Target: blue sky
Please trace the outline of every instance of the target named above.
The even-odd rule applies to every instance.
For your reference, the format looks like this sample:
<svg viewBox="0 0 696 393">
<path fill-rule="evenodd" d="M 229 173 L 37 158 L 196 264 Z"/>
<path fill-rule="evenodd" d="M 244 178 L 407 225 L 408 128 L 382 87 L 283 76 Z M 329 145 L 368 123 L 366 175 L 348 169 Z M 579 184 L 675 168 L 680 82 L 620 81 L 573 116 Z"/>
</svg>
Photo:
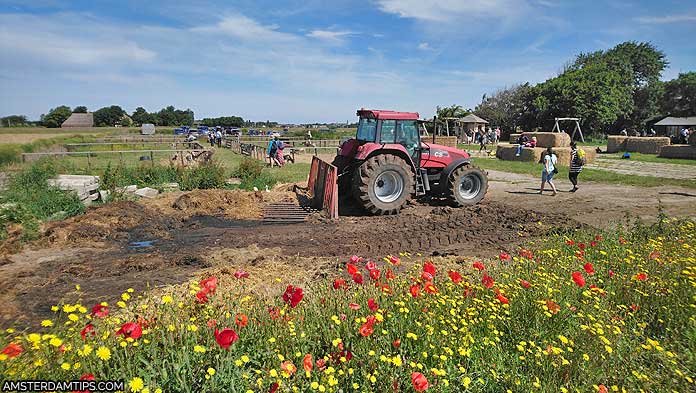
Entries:
<svg viewBox="0 0 696 393">
<path fill-rule="evenodd" d="M 436 106 L 459 104 L 473 109 L 484 94 L 522 82 L 540 82 L 556 75 L 577 53 L 605 49 L 627 40 L 649 41 L 665 52 L 671 64 L 662 77 L 668 80 L 683 72 L 696 70 L 696 2 L 611 0 L 583 1 L 527 0 L 373 0 L 367 1 L 261 0 L 177 2 L 173 1 L 114 1 L 0 0 L 0 115 L 25 114 L 32 120 L 56 105 L 85 105 L 92 110 L 116 103 L 131 113 L 139 105 L 153 112 L 167 105 L 194 109 L 197 118 L 238 114 L 246 119 L 291 122 L 353 121 L 357 107 L 418 111 L 423 117 L 432 115 Z"/>
</svg>

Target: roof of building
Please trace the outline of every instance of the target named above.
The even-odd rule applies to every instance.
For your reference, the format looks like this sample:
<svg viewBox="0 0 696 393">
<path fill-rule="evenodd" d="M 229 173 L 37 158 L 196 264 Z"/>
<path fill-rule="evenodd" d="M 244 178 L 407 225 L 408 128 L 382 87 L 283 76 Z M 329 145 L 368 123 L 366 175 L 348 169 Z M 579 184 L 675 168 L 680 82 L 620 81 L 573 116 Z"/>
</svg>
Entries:
<svg viewBox="0 0 696 393">
<path fill-rule="evenodd" d="M 654 124 L 657 126 L 696 126 L 696 116 L 689 117 L 667 117 Z"/>
<path fill-rule="evenodd" d="M 378 119 L 397 120 L 418 120 L 420 115 L 416 112 L 400 112 L 385 110 L 373 110 L 361 109 L 357 111 L 357 116 L 361 117 L 365 117 Z"/>
<path fill-rule="evenodd" d="M 488 124 L 489 122 L 479 117 L 474 114 L 470 114 L 458 120 L 461 122 L 464 123 L 481 123 Z"/>
<path fill-rule="evenodd" d="M 93 127 L 94 123 L 93 117 L 93 113 L 72 113 L 69 118 L 64 121 L 61 126 L 62 128 L 75 127 Z"/>
</svg>

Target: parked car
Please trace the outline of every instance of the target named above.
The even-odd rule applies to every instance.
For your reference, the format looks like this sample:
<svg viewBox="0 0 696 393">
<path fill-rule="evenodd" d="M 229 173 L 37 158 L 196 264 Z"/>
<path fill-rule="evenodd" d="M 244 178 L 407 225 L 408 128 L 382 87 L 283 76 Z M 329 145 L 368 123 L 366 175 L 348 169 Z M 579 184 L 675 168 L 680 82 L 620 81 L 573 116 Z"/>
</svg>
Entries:
<svg viewBox="0 0 696 393">
<path fill-rule="evenodd" d="M 190 127 L 186 126 L 182 126 L 174 129 L 174 135 L 188 135 L 190 131 Z"/>
</svg>

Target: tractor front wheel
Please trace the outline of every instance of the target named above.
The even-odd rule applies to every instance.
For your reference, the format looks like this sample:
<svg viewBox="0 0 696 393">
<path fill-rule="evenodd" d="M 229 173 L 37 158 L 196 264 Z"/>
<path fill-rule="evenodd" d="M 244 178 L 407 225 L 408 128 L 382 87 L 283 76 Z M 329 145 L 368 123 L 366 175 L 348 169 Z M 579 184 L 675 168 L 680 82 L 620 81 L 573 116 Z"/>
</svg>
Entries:
<svg viewBox="0 0 696 393">
<path fill-rule="evenodd" d="M 449 177 L 449 199 L 452 204 L 457 207 L 476 204 L 483 199 L 487 191 L 488 185 L 488 181 L 486 173 L 476 167 L 465 165 L 455 170 Z"/>
<path fill-rule="evenodd" d="M 397 214 L 411 197 L 414 186 L 414 177 L 410 167 L 403 159 L 393 155 L 377 155 L 365 161 L 354 174 L 355 198 L 362 205 L 364 209 L 373 214 L 382 215 Z"/>
</svg>

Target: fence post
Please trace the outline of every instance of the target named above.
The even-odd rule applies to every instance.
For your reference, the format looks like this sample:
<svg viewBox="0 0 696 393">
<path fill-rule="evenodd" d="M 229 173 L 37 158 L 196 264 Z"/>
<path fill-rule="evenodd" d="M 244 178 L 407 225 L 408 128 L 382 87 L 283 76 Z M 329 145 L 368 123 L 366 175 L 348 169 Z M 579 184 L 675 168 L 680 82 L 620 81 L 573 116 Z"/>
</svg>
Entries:
<svg viewBox="0 0 696 393">
<path fill-rule="evenodd" d="M 91 171 L 91 162 L 90 158 L 91 154 L 89 153 L 87 153 L 87 157 L 88 171 Z"/>
<path fill-rule="evenodd" d="M 150 151 L 150 155 L 151 167 L 154 167 L 154 160 L 153 151 Z"/>
<path fill-rule="evenodd" d="M 119 162 L 122 167 L 123 165 L 123 152 L 119 152 Z"/>
</svg>

